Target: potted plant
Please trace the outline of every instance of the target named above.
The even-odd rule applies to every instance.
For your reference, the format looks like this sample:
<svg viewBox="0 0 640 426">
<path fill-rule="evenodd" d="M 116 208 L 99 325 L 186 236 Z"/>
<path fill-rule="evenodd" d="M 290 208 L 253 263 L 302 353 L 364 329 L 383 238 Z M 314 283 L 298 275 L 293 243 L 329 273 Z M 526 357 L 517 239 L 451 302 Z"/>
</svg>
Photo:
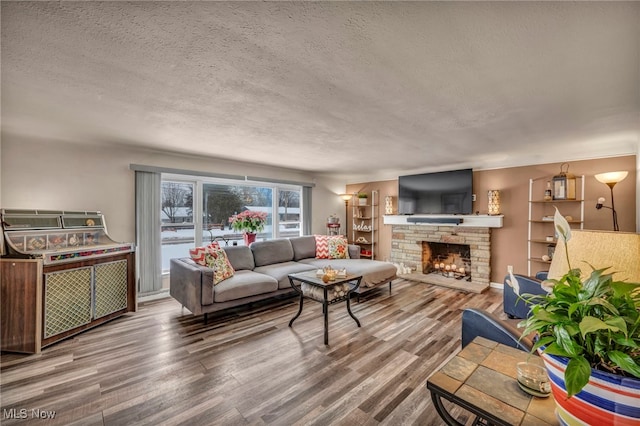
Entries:
<svg viewBox="0 0 640 426">
<path fill-rule="evenodd" d="M 558 280 L 547 280 L 552 286 L 547 295 L 522 295 L 523 299 L 533 305 L 530 316 L 518 325 L 524 328 L 523 335 L 537 332 L 537 341 L 532 349 L 540 352 L 550 377 L 559 419 L 565 424 L 637 424 L 640 418 L 640 284 L 613 280 L 612 273 L 607 272 L 608 268 L 593 270 L 588 277 L 583 279 L 579 269 L 572 269 L 569 262 L 569 271 Z M 557 233 L 564 244 L 567 262 L 569 258 L 566 242 L 571 238 L 571 231 L 568 223 L 556 209 L 554 223 Z"/>
<path fill-rule="evenodd" d="M 359 205 L 364 206 L 366 206 L 367 205 L 368 195 L 367 193 L 361 193 L 363 192 L 359 193 L 358 194 Z"/>
<path fill-rule="evenodd" d="M 234 231 L 243 233 L 245 244 L 246 246 L 255 241 L 256 233 L 260 232 L 263 230 L 267 220 L 267 213 L 248 210 L 246 210 L 229 218 L 230 226 Z"/>
</svg>

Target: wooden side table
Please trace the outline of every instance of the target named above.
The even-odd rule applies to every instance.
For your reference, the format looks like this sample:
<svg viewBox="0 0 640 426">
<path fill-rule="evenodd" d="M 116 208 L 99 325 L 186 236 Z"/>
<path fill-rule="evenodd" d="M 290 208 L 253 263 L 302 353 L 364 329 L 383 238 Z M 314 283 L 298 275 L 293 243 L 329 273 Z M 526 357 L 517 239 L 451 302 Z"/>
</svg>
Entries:
<svg viewBox="0 0 640 426">
<path fill-rule="evenodd" d="M 450 415 L 442 403 L 443 398 L 469 411 L 477 416 L 475 424 L 492 425 L 559 425 L 555 415 L 555 404 L 552 396 L 545 398 L 533 397 L 521 390 L 517 383 L 516 364 L 521 361 L 538 362 L 542 365 L 542 361 L 538 356 L 491 341 L 480 336 L 468 345 L 427 380 L 427 388 L 431 393 L 432 400 L 436 409 L 446 424 L 458 426 L 464 425 Z"/>
</svg>

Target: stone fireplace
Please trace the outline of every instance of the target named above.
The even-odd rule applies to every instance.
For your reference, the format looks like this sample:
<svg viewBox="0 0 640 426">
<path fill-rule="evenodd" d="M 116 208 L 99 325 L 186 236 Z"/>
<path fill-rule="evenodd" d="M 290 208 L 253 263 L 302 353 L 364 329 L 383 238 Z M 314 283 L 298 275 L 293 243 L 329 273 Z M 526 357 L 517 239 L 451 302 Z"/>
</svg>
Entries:
<svg viewBox="0 0 640 426">
<path fill-rule="evenodd" d="M 468 227 L 429 225 L 392 225 L 392 236 L 391 262 L 400 263 L 412 268 L 412 273 L 400 276 L 412 280 L 474 292 L 481 292 L 489 288 L 490 280 L 490 243 L 491 229 L 487 227 Z"/>
<path fill-rule="evenodd" d="M 422 241 L 422 265 L 421 269 L 424 274 L 436 274 L 451 278 L 471 280 L 471 267 L 470 246 L 467 244 L 460 244 Z"/>
</svg>

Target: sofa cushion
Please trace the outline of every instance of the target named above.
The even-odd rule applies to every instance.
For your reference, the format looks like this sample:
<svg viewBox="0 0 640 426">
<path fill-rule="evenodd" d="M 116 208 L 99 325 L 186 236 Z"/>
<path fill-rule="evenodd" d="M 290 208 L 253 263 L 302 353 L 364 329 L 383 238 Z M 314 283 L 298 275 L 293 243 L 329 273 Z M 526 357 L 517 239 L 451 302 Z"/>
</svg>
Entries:
<svg viewBox="0 0 640 426">
<path fill-rule="evenodd" d="M 293 248 L 289 239 L 273 239 L 275 240 L 261 241 L 252 243 L 250 248 L 253 253 L 254 261 L 256 267 L 292 261 L 294 253 Z"/>
<path fill-rule="evenodd" d="M 312 265 L 291 261 L 257 267 L 256 267 L 254 271 L 270 276 L 278 281 L 278 288 L 281 289 L 291 288 L 289 280 L 287 275 L 293 273 L 308 271 L 316 268 Z"/>
<path fill-rule="evenodd" d="M 215 290 L 214 298 L 215 302 L 224 302 L 261 294 L 273 292 L 278 289 L 278 283 L 274 278 L 248 270 L 238 270 L 232 277 L 221 282 L 215 286 Z"/>
<path fill-rule="evenodd" d="M 224 248 L 228 258 L 235 271 L 242 270 L 253 270 L 255 266 L 254 260 L 253 253 L 249 247 L 245 246 L 230 246 Z"/>
<path fill-rule="evenodd" d="M 206 265 L 213 270 L 213 284 L 216 285 L 225 280 L 233 276 L 235 271 L 230 263 L 224 250 L 220 248 L 207 247 L 206 252 Z"/>
<path fill-rule="evenodd" d="M 346 268 L 348 274 L 360 275 L 364 276 L 359 288 L 369 288 L 388 281 L 395 278 L 397 270 L 395 266 L 391 263 L 367 259 L 304 259 L 299 262 L 304 263 L 312 266 L 316 269 L 321 269 L 329 265 L 334 269 L 340 270 Z"/>
<path fill-rule="evenodd" d="M 289 239 L 291 243 L 294 251 L 294 256 L 293 260 L 296 261 L 303 259 L 310 258 L 314 258 L 316 255 L 316 241 L 314 236 L 303 236 L 299 237 L 293 237 Z"/>
</svg>

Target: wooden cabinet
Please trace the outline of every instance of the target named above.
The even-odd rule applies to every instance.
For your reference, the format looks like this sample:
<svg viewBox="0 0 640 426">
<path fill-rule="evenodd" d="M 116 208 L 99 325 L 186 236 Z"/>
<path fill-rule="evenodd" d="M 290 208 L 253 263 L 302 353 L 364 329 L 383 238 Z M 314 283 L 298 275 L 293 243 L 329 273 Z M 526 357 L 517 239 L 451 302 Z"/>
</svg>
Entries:
<svg viewBox="0 0 640 426">
<path fill-rule="evenodd" d="M 4 258 L 0 260 L 2 275 L 1 281 L 2 308 L 1 312 L 2 328 L 1 350 L 13 352 L 36 353 L 40 352 L 41 348 L 126 313 L 135 310 L 134 263 L 134 253 L 128 253 L 64 264 L 43 267 L 42 259 L 16 259 Z"/>
<path fill-rule="evenodd" d="M 583 229 L 584 223 L 584 176 L 577 176 L 576 181 L 576 200 L 545 200 L 545 191 L 547 187 L 547 182 L 551 182 L 552 177 L 534 179 L 530 179 L 529 186 L 528 237 L 528 275 L 532 276 L 541 271 L 548 271 L 551 260 L 555 254 L 555 248 L 557 241 L 553 219 L 556 207 L 568 221 L 572 228 Z"/>
<path fill-rule="evenodd" d="M 134 245 L 130 243 L 120 243 L 112 240 L 107 233 L 104 217 L 99 211 L 59 211 L 2 209 L 0 221 L 4 232 L 5 254 L 1 261 L 2 273 L 0 277 L 2 296 L 0 350 L 7 351 L 34 353 L 40 352 L 41 348 L 130 311 L 135 311 L 135 278 Z"/>
<path fill-rule="evenodd" d="M 353 197 L 354 204 L 352 207 L 352 243 L 360 246 L 361 250 L 360 257 L 374 259 L 376 254 L 378 218 L 379 218 L 378 205 L 378 191 L 373 189 L 368 195 L 365 202 L 361 202 L 361 198 Z"/>
<path fill-rule="evenodd" d="M 2 302 L 2 307 L 0 311 L 1 333 L 1 350 L 5 351 L 29 353 L 40 353 L 42 334 L 42 261 L 34 259 L 0 259 L 0 295 Z"/>
</svg>

